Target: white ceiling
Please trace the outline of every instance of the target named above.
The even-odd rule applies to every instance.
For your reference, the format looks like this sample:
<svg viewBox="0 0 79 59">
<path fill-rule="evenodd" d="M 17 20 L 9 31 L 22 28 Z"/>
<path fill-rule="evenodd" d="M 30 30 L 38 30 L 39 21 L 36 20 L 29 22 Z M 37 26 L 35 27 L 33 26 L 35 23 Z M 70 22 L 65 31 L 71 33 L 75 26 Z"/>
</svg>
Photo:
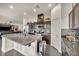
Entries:
<svg viewBox="0 0 79 59">
<path fill-rule="evenodd" d="M 52 4 L 52 6 L 50 7 L 49 8 L 48 3 L 0 3 L 0 16 L 0 21 L 2 21 L 4 19 L 8 20 L 9 19 L 10 20 L 15 20 L 15 22 L 21 21 L 20 22 L 22 21 L 24 12 L 28 13 L 27 14 L 27 16 L 26 14 L 27 18 L 32 18 L 36 16 L 37 14 L 42 13 L 46 13 L 50 12 L 51 8 L 53 8 L 53 6 L 56 4 Z M 12 9 L 10 9 L 9 6 L 12 5 L 15 7 Z M 34 6 L 39 5 L 40 7 L 41 8 L 37 8 Z M 33 12 L 33 8 L 34 9 L 38 10 L 35 12 Z M 1 18 L 1 17 L 5 17 L 3 18 Z M 7 18 L 7 19 L 6 19 L 6 18 Z"/>
</svg>

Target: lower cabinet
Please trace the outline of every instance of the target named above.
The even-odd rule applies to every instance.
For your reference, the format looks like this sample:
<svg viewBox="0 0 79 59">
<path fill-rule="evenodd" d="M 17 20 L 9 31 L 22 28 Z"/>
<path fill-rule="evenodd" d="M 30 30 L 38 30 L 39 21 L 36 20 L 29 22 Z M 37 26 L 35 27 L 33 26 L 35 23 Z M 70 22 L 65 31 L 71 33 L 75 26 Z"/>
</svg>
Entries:
<svg viewBox="0 0 79 59">
<path fill-rule="evenodd" d="M 14 49 L 21 53 L 22 54 L 28 56 L 33 56 L 37 55 L 37 48 L 36 44 L 37 46 L 37 41 L 34 42 L 29 45 L 24 46 L 24 45 L 19 44 L 15 42 L 14 43 Z"/>
<path fill-rule="evenodd" d="M 30 44 L 26 45 L 26 46 L 19 43 L 15 41 L 9 39 L 5 37 L 3 37 L 2 42 L 2 52 L 6 53 L 6 52 L 11 50 L 14 49 L 22 54 L 26 56 L 36 56 L 37 54 L 37 40 L 33 42 L 29 45 Z"/>
</svg>

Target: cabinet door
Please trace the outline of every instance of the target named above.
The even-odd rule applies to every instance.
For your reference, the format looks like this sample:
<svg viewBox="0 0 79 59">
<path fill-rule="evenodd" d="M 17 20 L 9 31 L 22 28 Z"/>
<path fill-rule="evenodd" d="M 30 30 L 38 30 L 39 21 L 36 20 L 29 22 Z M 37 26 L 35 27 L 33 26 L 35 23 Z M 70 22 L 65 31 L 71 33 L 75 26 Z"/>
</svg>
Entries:
<svg viewBox="0 0 79 59">
<path fill-rule="evenodd" d="M 75 28 L 79 28 L 79 3 L 77 6 L 75 6 L 74 14 L 74 18 L 75 22 L 74 20 L 75 24 Z"/>
<path fill-rule="evenodd" d="M 74 10 L 72 10 L 69 15 L 69 27 L 70 29 L 74 28 L 75 24 L 74 15 Z"/>
<path fill-rule="evenodd" d="M 79 29 L 79 4 L 76 4 L 73 8 L 69 15 L 69 28 L 74 29 Z"/>
</svg>

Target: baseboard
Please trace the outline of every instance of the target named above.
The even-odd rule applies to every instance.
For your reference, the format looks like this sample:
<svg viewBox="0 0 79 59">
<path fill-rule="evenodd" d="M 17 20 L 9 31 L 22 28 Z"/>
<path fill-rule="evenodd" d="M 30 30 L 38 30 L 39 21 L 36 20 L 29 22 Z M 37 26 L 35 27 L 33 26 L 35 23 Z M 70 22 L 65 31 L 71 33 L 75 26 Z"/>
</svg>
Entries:
<svg viewBox="0 0 79 59">
<path fill-rule="evenodd" d="M 1 50 L 4 54 L 5 53 L 13 49 L 14 48 L 12 48 L 5 50 L 1 48 Z"/>
</svg>

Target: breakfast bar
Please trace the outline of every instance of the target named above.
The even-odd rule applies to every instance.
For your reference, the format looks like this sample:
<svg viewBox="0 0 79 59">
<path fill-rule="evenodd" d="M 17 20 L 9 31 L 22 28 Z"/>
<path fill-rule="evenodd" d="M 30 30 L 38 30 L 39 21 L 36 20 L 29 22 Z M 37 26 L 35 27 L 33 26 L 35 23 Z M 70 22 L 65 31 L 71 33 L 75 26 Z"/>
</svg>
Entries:
<svg viewBox="0 0 79 59">
<path fill-rule="evenodd" d="M 37 55 L 37 42 L 38 40 L 42 40 L 42 39 L 41 35 L 37 34 L 36 35 L 32 35 L 26 34 L 26 37 L 24 34 L 18 33 L 20 34 L 11 34 L 3 35 L 2 38 L 2 52 L 5 53 L 13 49 L 14 49 L 24 55 L 29 56 L 33 56 Z"/>
</svg>

